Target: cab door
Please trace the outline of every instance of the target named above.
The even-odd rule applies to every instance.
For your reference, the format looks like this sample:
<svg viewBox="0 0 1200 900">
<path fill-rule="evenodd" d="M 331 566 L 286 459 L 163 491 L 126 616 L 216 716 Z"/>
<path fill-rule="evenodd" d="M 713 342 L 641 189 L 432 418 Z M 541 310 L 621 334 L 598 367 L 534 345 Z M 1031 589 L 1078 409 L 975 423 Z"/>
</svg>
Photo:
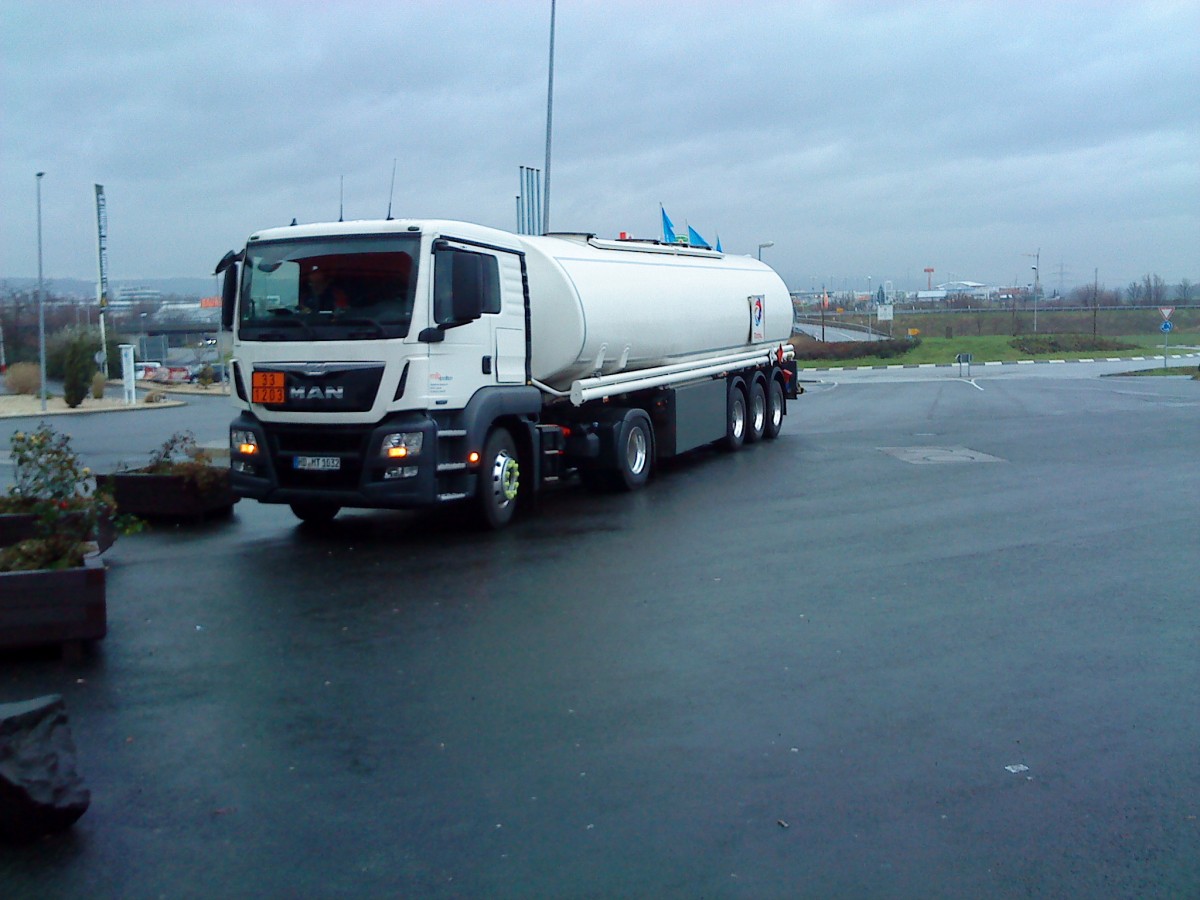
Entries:
<svg viewBox="0 0 1200 900">
<path fill-rule="evenodd" d="M 481 387 L 500 384 L 525 384 L 526 366 L 525 315 L 521 257 L 515 253 L 446 239 L 439 241 L 434 254 L 434 281 L 432 295 L 433 338 L 430 342 L 429 394 L 432 406 L 461 407 Z"/>
</svg>

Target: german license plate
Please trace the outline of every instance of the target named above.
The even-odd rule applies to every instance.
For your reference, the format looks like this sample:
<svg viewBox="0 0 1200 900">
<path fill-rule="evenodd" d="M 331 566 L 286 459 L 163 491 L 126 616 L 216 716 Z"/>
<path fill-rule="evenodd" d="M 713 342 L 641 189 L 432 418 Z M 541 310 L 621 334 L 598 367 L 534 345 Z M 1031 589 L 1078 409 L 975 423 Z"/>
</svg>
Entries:
<svg viewBox="0 0 1200 900">
<path fill-rule="evenodd" d="M 335 456 L 298 456 L 294 458 L 294 467 L 299 470 L 331 471 L 340 470 L 340 458 Z"/>
</svg>

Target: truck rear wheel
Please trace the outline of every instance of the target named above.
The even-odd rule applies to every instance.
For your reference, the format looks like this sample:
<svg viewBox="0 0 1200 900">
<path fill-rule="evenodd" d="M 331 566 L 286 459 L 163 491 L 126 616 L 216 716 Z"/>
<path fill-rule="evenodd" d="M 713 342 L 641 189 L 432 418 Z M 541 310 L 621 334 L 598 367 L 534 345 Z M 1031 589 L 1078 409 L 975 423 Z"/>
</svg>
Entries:
<svg viewBox="0 0 1200 900">
<path fill-rule="evenodd" d="M 520 466 L 514 439 L 506 428 L 496 428 L 488 437 L 481 459 L 476 497 L 482 523 L 492 530 L 503 528 L 510 523 L 516 512 L 520 483 Z"/>
<path fill-rule="evenodd" d="M 304 522 L 317 525 L 326 524 L 332 520 L 340 511 L 340 506 L 332 503 L 316 501 L 298 502 L 289 505 L 295 516 Z"/>
<path fill-rule="evenodd" d="M 739 377 L 729 380 L 727 392 L 727 425 L 726 434 L 721 443 L 724 449 L 731 451 L 735 451 L 741 448 L 745 441 L 747 425 L 747 404 L 743 380 Z"/>
<path fill-rule="evenodd" d="M 653 452 L 653 429 L 649 419 L 641 410 L 628 414 L 622 422 L 616 446 L 616 469 L 614 482 L 616 487 L 628 491 L 634 491 L 644 486 L 649 477 Z"/>
<path fill-rule="evenodd" d="M 756 377 L 750 385 L 749 393 L 748 424 L 746 432 L 746 443 L 754 443 L 760 441 L 764 436 L 767 418 L 767 401 L 762 379 Z"/>
<path fill-rule="evenodd" d="M 767 390 L 767 412 L 764 435 L 768 439 L 773 439 L 777 437 L 782 429 L 784 414 L 784 393 L 782 385 L 778 378 L 772 378 L 768 381 Z"/>
</svg>

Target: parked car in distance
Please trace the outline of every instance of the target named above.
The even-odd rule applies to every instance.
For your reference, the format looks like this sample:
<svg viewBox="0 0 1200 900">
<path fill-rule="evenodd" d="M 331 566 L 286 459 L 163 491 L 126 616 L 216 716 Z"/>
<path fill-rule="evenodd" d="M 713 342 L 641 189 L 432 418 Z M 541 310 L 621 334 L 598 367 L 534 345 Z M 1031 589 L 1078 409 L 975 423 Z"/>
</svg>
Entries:
<svg viewBox="0 0 1200 900">
<path fill-rule="evenodd" d="M 135 375 L 135 380 L 150 380 L 153 376 L 156 370 L 160 369 L 164 366 L 161 362 L 153 361 L 142 361 L 135 363 L 134 369 Z"/>
</svg>

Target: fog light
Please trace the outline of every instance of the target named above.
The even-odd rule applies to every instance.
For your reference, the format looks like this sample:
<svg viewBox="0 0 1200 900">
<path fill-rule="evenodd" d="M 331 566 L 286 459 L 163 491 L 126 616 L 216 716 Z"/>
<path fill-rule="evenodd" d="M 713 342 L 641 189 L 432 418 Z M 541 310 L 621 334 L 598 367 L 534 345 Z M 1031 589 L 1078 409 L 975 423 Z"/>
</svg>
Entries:
<svg viewBox="0 0 1200 900">
<path fill-rule="evenodd" d="M 235 471 L 242 473 L 251 475 L 256 474 L 256 468 L 253 464 L 240 460 L 231 460 L 231 468 Z"/>
<path fill-rule="evenodd" d="M 423 432 L 403 432 L 384 435 L 381 445 L 381 456 L 390 459 L 403 459 L 418 456 L 422 448 Z"/>
<path fill-rule="evenodd" d="M 230 443 L 232 451 L 245 455 L 256 455 L 259 451 L 256 435 L 252 431 L 237 429 L 232 429 L 230 435 Z"/>
<path fill-rule="evenodd" d="M 415 477 L 418 471 L 418 467 L 414 466 L 408 466 L 404 467 L 393 467 L 385 470 L 384 475 L 384 480 L 392 480 Z"/>
</svg>

